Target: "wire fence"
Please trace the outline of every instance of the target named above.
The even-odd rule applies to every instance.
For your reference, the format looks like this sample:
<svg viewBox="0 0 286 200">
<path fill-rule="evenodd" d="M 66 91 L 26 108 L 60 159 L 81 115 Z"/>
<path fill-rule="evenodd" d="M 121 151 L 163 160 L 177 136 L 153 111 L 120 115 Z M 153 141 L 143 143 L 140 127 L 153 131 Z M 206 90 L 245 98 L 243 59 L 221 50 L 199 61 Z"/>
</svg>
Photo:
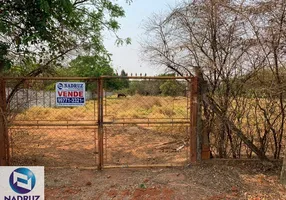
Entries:
<svg viewBox="0 0 286 200">
<path fill-rule="evenodd" d="M 23 89 L 19 89 L 15 94 L 15 97 L 11 100 L 10 105 L 10 109 L 13 110 L 22 111 L 29 108 L 36 107 L 45 107 L 43 108 L 52 107 L 56 107 L 56 95 L 54 91 L 48 90 L 36 90 L 25 88 L 21 88 Z M 91 100 L 96 98 L 96 94 L 94 92 L 90 91 L 86 91 L 86 100 Z M 6 88 L 6 95 L 10 94 L 13 90 L 13 88 Z"/>
<path fill-rule="evenodd" d="M 191 89 L 191 77 L 112 77 L 90 78 L 76 78 L 5 78 L 6 110 L 10 148 L 10 161 L 12 165 L 41 165 L 49 167 L 96 167 L 100 169 L 105 167 L 167 165 L 184 165 L 189 163 L 191 158 L 191 127 L 192 119 L 191 110 L 192 106 Z M 57 106 L 56 84 L 64 82 L 74 83 L 79 82 L 85 84 L 85 103 L 81 106 Z"/>
</svg>

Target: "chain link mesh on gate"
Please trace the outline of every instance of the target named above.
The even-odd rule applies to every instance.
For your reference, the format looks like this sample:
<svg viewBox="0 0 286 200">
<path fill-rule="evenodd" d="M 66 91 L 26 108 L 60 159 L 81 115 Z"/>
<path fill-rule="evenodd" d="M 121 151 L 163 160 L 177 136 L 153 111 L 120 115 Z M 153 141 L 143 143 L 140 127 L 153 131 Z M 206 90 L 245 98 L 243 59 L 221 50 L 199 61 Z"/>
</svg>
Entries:
<svg viewBox="0 0 286 200">
<path fill-rule="evenodd" d="M 122 166 L 183 165 L 189 163 L 190 153 L 190 82 L 189 77 L 180 78 L 176 77 L 102 77 L 98 78 L 9 78 L 5 79 L 7 106 L 7 118 L 9 126 L 9 130 L 11 161 L 11 165 L 37 165 L 49 167 L 103 167 Z M 74 107 L 56 107 L 55 84 L 59 82 L 86 82 L 86 102 L 84 106 Z"/>
<path fill-rule="evenodd" d="M 10 142 L 11 165 L 35 165 L 51 167 L 93 167 L 97 165 L 97 157 L 98 152 L 97 145 L 97 101 L 96 92 L 97 80 L 84 79 L 82 80 L 62 79 L 52 80 L 46 79 L 42 80 L 30 78 L 25 79 L 6 79 L 6 98 L 9 102 L 7 106 Z M 58 82 L 75 82 L 86 82 L 86 102 L 85 106 L 73 107 L 56 107 L 56 101 L 55 84 Z"/>
<path fill-rule="evenodd" d="M 190 131 L 189 127 L 190 123 L 189 102 L 190 104 L 189 82 L 183 78 L 152 78 L 138 77 L 137 79 L 127 78 L 107 78 L 103 79 L 104 94 L 103 105 L 104 122 L 103 134 L 104 156 L 103 163 L 105 167 L 114 166 L 133 166 L 180 165 L 188 164 L 189 159 L 189 139 Z M 117 90 L 108 87 L 110 82 L 116 82 L 120 82 L 125 88 Z"/>
</svg>

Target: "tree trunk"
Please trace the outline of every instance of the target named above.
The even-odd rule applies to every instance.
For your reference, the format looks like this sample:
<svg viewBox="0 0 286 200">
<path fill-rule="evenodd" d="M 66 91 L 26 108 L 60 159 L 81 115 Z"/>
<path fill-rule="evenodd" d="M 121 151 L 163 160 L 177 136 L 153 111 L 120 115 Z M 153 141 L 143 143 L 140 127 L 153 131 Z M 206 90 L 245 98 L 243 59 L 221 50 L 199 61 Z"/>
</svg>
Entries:
<svg viewBox="0 0 286 200">
<path fill-rule="evenodd" d="M 218 135 L 219 133 L 218 137 L 219 139 L 218 144 L 218 148 L 219 158 L 224 158 L 226 157 L 225 148 L 225 139 L 226 141 L 225 134 L 225 125 L 223 120 L 221 120 L 219 124 L 219 131 Z"/>
<path fill-rule="evenodd" d="M 232 136 L 231 133 L 232 135 L 231 129 L 230 131 L 229 127 L 226 127 L 227 131 L 227 133 L 229 140 L 231 148 L 232 156 L 235 160 L 237 158 L 236 151 L 237 147 L 235 147 Z"/>
</svg>

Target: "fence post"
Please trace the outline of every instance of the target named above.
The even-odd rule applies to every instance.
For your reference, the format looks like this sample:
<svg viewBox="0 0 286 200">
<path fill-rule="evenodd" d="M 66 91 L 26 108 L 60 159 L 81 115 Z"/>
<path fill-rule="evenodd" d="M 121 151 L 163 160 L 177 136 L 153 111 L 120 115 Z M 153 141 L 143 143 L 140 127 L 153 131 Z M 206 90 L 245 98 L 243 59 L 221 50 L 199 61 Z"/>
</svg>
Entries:
<svg viewBox="0 0 286 200">
<path fill-rule="evenodd" d="M 191 91 L 190 92 L 190 162 L 192 163 L 196 163 L 197 161 L 197 110 L 198 112 L 197 105 L 197 101 L 198 83 L 198 78 L 196 77 L 192 77 L 191 79 L 190 86 L 189 86 Z"/>
<path fill-rule="evenodd" d="M 204 145 L 203 144 L 203 132 L 202 115 L 202 102 L 203 102 L 202 98 L 203 88 L 201 87 L 204 87 L 202 75 L 198 75 L 197 78 L 197 157 L 197 161 L 202 161 Z"/>
<path fill-rule="evenodd" d="M 0 77 L 0 166 L 5 166 L 9 165 L 9 159 L 10 155 L 9 150 L 9 143 L 7 126 L 6 119 L 6 97 L 5 86 L 5 82 L 4 78 Z"/>
<path fill-rule="evenodd" d="M 104 165 L 103 162 L 104 158 L 103 151 L 104 151 L 103 144 L 104 139 L 103 134 L 104 134 L 103 131 L 103 80 L 101 76 L 98 80 L 97 92 L 98 96 L 98 143 L 99 157 L 98 170 L 102 170 Z"/>
<path fill-rule="evenodd" d="M 190 162 L 193 163 L 200 162 L 202 159 L 202 155 L 203 143 L 202 138 L 203 140 L 202 129 L 202 117 L 201 119 L 202 113 L 201 106 L 202 100 L 202 86 L 200 83 L 199 77 L 197 76 L 196 76 L 191 78 L 190 89 L 191 90 L 190 95 Z"/>
</svg>

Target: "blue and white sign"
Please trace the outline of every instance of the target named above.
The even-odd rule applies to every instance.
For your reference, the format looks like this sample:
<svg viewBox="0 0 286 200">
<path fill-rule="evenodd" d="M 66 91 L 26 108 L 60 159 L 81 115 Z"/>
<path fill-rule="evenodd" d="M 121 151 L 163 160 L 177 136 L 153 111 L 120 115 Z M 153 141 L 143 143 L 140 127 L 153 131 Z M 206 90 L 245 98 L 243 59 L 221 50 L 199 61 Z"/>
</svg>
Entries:
<svg viewBox="0 0 286 200">
<path fill-rule="evenodd" d="M 56 85 L 56 106 L 82 106 L 84 105 L 86 100 L 85 95 L 85 83 L 81 82 L 57 82 Z"/>
<path fill-rule="evenodd" d="M 5 166 L 0 168 L 0 200 L 25 200 L 23 199 L 32 200 L 44 200 L 44 167 L 19 167 Z"/>
</svg>

